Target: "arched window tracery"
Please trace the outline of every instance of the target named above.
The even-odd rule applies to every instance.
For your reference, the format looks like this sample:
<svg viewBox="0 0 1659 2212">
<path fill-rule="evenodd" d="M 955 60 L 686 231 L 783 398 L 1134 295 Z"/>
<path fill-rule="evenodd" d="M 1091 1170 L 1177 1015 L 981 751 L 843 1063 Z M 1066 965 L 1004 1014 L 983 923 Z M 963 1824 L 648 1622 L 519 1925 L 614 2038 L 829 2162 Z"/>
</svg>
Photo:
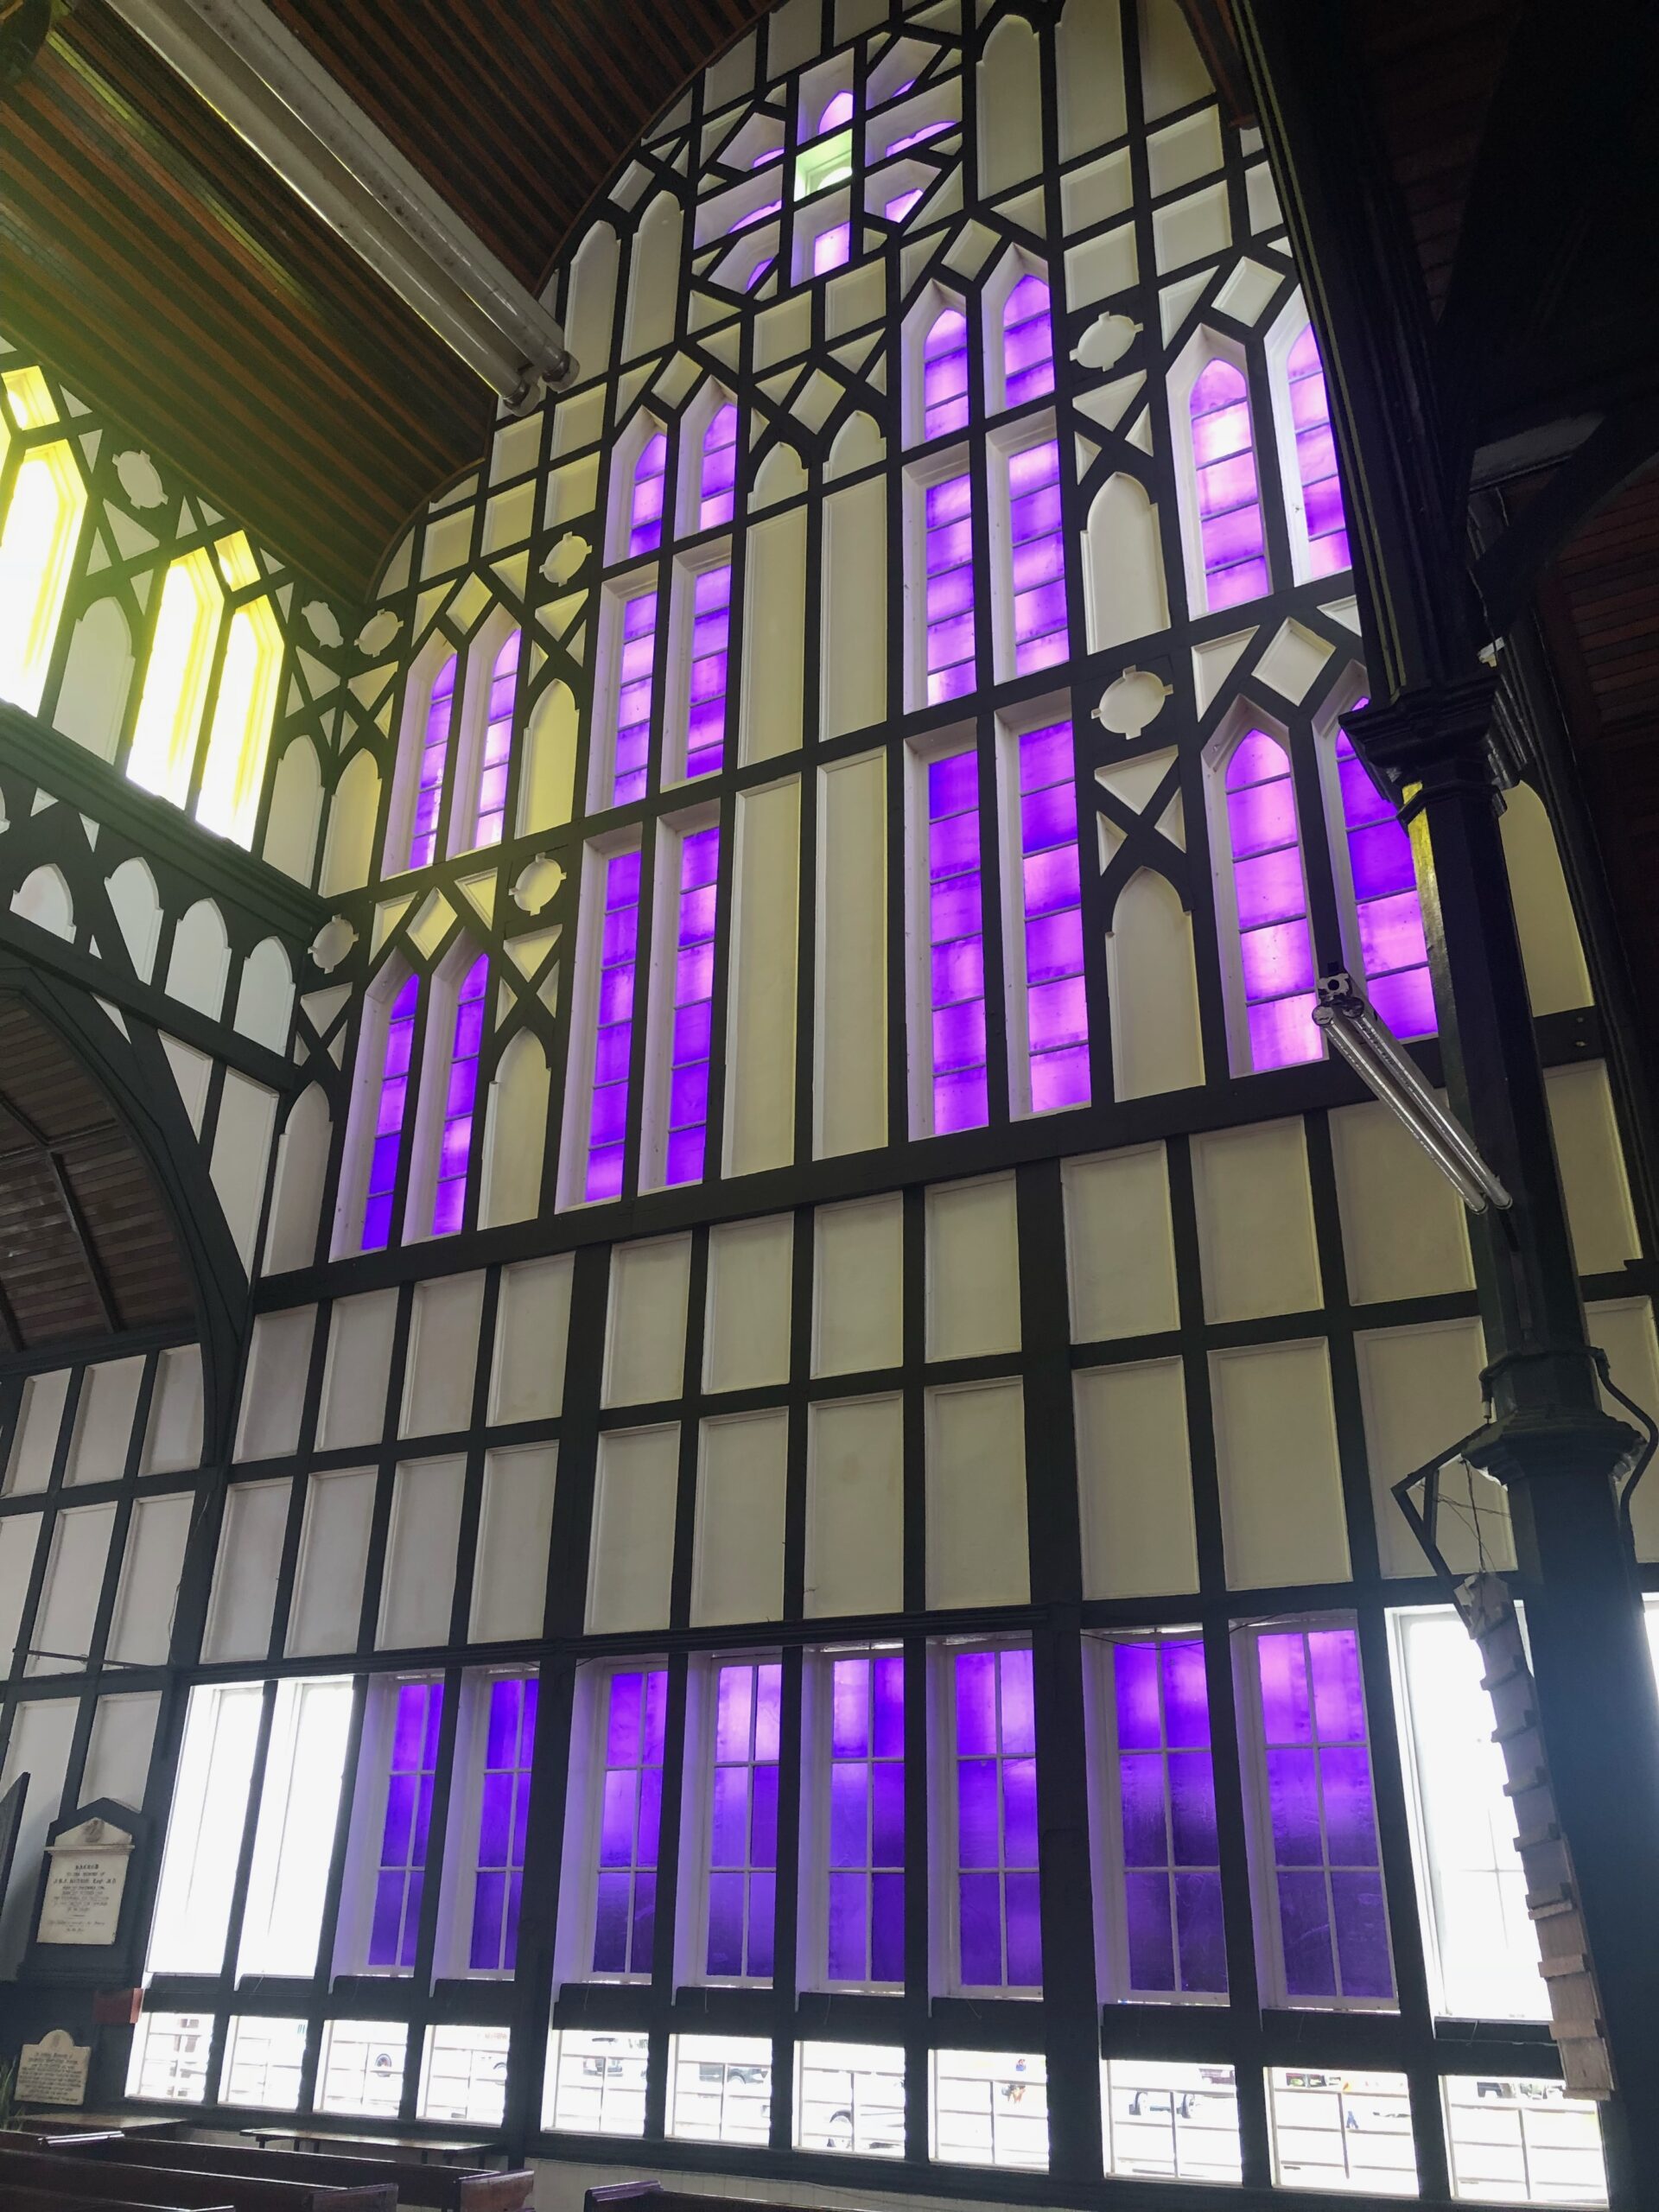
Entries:
<svg viewBox="0 0 1659 2212">
<path fill-rule="evenodd" d="M 1208 362 L 1192 384 L 1188 409 L 1196 485 L 1201 563 L 1208 610 L 1214 612 L 1260 597 L 1269 588 L 1269 577 L 1249 394 L 1244 373 L 1231 362 L 1217 355 Z"/>
<path fill-rule="evenodd" d="M 1265 731 L 1252 728 L 1237 740 L 1227 759 L 1224 780 L 1224 823 L 1230 873 L 1236 986 L 1242 1001 L 1245 1065 L 1257 1072 L 1319 1058 L 1323 1049 L 1313 1019 L 1315 974 L 1306 880 L 1291 765 L 1282 743 Z"/>
<path fill-rule="evenodd" d="M 1286 370 L 1302 522 L 1306 541 L 1309 575 L 1316 578 L 1338 573 L 1351 566 L 1344 506 L 1337 461 L 1324 369 L 1313 326 L 1305 323 L 1287 355 Z"/>
<path fill-rule="evenodd" d="M 448 766 L 458 671 L 458 657 L 452 652 L 437 670 L 427 696 L 406 861 L 410 870 L 430 866 L 435 855 Z"/>
<path fill-rule="evenodd" d="M 412 973 L 405 977 L 391 1002 L 380 1050 L 378 1071 L 371 1084 L 367 1103 L 372 1117 L 359 1248 L 365 1252 L 384 1249 L 390 1241 L 411 1078 L 413 1047 L 421 992 L 419 979 Z"/>
<path fill-rule="evenodd" d="M 485 707 L 485 721 L 479 750 L 478 780 L 473 843 L 480 849 L 499 843 L 504 831 L 512 735 L 513 715 L 522 641 L 520 631 L 515 626 L 502 643 L 493 662 Z"/>
</svg>

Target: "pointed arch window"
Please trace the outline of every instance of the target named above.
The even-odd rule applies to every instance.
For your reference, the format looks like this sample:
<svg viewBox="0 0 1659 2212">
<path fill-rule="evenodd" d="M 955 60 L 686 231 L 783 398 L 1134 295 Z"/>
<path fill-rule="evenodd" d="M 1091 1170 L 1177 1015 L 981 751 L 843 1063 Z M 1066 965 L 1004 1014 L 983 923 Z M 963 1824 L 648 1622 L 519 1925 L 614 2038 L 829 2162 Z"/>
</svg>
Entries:
<svg viewBox="0 0 1659 2212">
<path fill-rule="evenodd" d="M 1436 1019 L 1414 856 L 1409 835 L 1356 753 L 1345 733 L 1338 731 L 1335 742 L 1337 779 L 1357 941 L 1368 996 L 1378 1014 L 1399 1038 L 1414 1039 L 1435 1033 Z"/>
<path fill-rule="evenodd" d="M 970 747 L 927 763 L 925 771 L 928 928 L 927 1006 L 930 1023 L 931 1130 L 939 1135 L 985 1125 L 988 1117 L 982 911 L 977 753 Z"/>
<path fill-rule="evenodd" d="M 1210 360 L 1192 385 L 1188 406 L 1197 490 L 1200 548 L 1207 607 L 1212 612 L 1258 598 L 1268 590 L 1269 582 L 1249 397 L 1243 372 L 1220 356 Z"/>
<path fill-rule="evenodd" d="M 457 673 L 457 658 L 452 652 L 438 670 L 429 693 L 410 840 L 407 864 L 410 869 L 429 866 L 434 857 L 448 754 Z"/>
<path fill-rule="evenodd" d="M 706 530 L 731 523 L 734 511 L 738 413 L 735 404 L 728 402 L 717 408 L 702 438 L 698 527 Z"/>
<path fill-rule="evenodd" d="M 1051 393 L 1054 386 L 1052 325 L 1049 288 L 1041 277 L 1028 272 L 1015 283 L 1003 306 L 1002 319 L 1004 404 L 1010 410 Z"/>
<path fill-rule="evenodd" d="M 632 556 L 656 550 L 661 544 L 668 440 L 665 433 L 658 431 L 648 438 L 635 464 L 630 492 L 628 552 Z"/>
<path fill-rule="evenodd" d="M 1322 1049 L 1312 1018 L 1314 998 L 1314 965 L 1306 885 L 1290 763 L 1282 745 L 1268 733 L 1251 728 L 1238 740 L 1227 762 L 1224 779 L 1225 830 L 1230 858 L 1233 915 L 1236 933 L 1236 974 L 1242 995 L 1249 1069 L 1255 1072 L 1317 1059 Z"/>
<path fill-rule="evenodd" d="M 168 565 L 147 657 L 142 694 L 126 764 L 127 777 L 141 786 L 182 807 L 188 798 L 198 736 L 205 709 L 223 599 L 222 587 L 207 548 L 199 547 Z"/>
<path fill-rule="evenodd" d="M 622 603 L 617 671 L 617 696 L 610 804 L 620 806 L 643 798 L 646 791 L 655 694 L 655 669 L 658 595 L 655 588 L 636 593 Z"/>
<path fill-rule="evenodd" d="M 603 864 L 604 901 L 599 960 L 593 1077 L 589 1104 L 583 1198 L 590 1202 L 616 1198 L 621 1193 L 629 1104 L 642 855 L 635 850 L 612 855 Z"/>
<path fill-rule="evenodd" d="M 433 1235 L 454 1234 L 462 1226 L 471 1156 L 473 1125 L 486 1006 L 488 968 L 487 956 L 480 955 L 467 970 L 457 995 L 438 1152 L 430 1223 Z"/>
<path fill-rule="evenodd" d="M 400 1686 L 392 1722 L 386 1800 L 375 1883 L 367 1960 L 371 1970 L 409 1972 L 416 1964 L 443 1701 L 443 1683 L 429 1680 Z"/>
<path fill-rule="evenodd" d="M 18 461 L 0 533 L 0 696 L 30 713 L 38 712 L 87 499 L 86 486 L 67 439 L 28 447 Z M 38 368 L 7 374 L 4 385 L 10 416 L 22 431 L 46 429 L 58 423 L 58 412 Z M 12 433 L 5 415 L 0 412 L 0 468 L 3 467 Z"/>
<path fill-rule="evenodd" d="M 671 1186 L 699 1181 L 704 1172 L 708 1114 L 715 959 L 715 926 L 721 832 L 716 823 L 687 835 L 682 842 L 676 925 L 674 989 L 664 1152 L 664 1182 Z"/>
<path fill-rule="evenodd" d="M 371 1096 L 374 1116 L 359 1247 L 365 1251 L 383 1249 L 389 1242 L 407 1105 L 420 985 L 412 974 L 404 981 L 391 1003 L 387 1022 L 378 1078 Z"/>
<path fill-rule="evenodd" d="M 958 308 L 946 308 L 934 319 L 923 344 L 923 438 L 928 440 L 965 429 L 968 420 L 968 339 L 966 317 Z"/>
<path fill-rule="evenodd" d="M 1287 358 L 1287 376 L 1302 513 L 1306 537 L 1310 575 L 1317 578 L 1341 572 L 1351 565 L 1345 514 L 1331 423 L 1328 394 L 1317 340 L 1311 323 L 1303 326 Z"/>
<path fill-rule="evenodd" d="M 504 833 L 514 702 L 521 648 L 521 632 L 514 627 L 502 645 L 493 663 L 486 702 L 485 727 L 480 747 L 474 844 L 480 848 L 499 844 Z"/>
</svg>

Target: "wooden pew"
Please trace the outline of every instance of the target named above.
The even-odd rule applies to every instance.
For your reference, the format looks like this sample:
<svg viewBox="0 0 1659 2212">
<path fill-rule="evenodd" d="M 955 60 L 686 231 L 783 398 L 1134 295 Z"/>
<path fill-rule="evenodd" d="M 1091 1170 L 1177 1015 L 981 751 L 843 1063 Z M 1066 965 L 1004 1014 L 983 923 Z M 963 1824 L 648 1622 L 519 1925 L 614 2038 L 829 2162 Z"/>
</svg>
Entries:
<svg viewBox="0 0 1659 2212">
<path fill-rule="evenodd" d="M 0 2147 L 0 2206 L 7 2202 L 6 2191 L 13 2186 L 52 2190 L 70 2207 L 92 2196 L 114 2197 L 151 2206 L 176 2208 L 176 2212 L 201 2212 L 229 2203 L 234 2212 L 396 2212 L 397 2190 L 390 2181 L 336 2189 L 315 2180 L 302 2182 L 228 2176 L 203 2166 L 183 2170 L 156 2164 L 124 2162 L 100 2155 L 105 2145 L 89 2143 L 74 2151 L 31 2153 Z"/>
<path fill-rule="evenodd" d="M 429 2208 L 429 2212 L 527 2212 L 536 2178 L 532 2171 L 470 2171 L 353 2153 L 286 2152 L 243 2145 L 169 2140 L 148 2144 L 140 2139 L 103 2137 L 86 2139 L 76 2151 L 90 2159 L 212 2173 L 214 2177 L 247 2177 L 346 2189 L 391 2183 L 403 2208 Z"/>
<path fill-rule="evenodd" d="M 68 2200 L 56 2190 L 6 2185 L 4 2199 L 6 2212 L 159 2212 L 154 2204 L 141 2204 L 113 2197 L 75 2197 Z M 234 2209 L 227 2202 L 211 2208 L 194 2208 L 194 2212 L 234 2212 Z"/>
</svg>

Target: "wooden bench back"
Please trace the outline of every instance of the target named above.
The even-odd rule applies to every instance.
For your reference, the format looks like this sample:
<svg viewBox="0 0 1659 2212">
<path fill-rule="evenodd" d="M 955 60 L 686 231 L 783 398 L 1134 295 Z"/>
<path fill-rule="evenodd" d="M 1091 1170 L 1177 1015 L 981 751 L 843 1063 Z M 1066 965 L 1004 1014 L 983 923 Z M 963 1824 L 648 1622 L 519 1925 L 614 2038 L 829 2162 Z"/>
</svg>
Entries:
<svg viewBox="0 0 1659 2212">
<path fill-rule="evenodd" d="M 4 2203 L 7 2212 L 159 2212 L 154 2204 L 137 2204 L 129 2200 L 109 2197 L 66 2197 L 54 2189 L 17 2186 L 8 2183 L 5 2187 Z M 192 2208 L 192 2212 L 235 2212 L 228 2202 L 213 2208 Z"/>
<path fill-rule="evenodd" d="M 0 2147 L 0 2206 L 9 2185 L 48 2187 L 69 2201 L 108 2195 L 141 2203 L 180 2207 L 185 2212 L 229 2203 L 235 2212 L 396 2212 L 397 2191 L 392 2183 L 334 2190 L 320 2183 L 276 2181 L 223 2174 L 204 2166 L 185 2169 L 120 2161 L 100 2155 L 105 2146 L 89 2144 L 74 2152 L 29 2153 Z"/>
<path fill-rule="evenodd" d="M 534 2186 L 534 2172 L 467 2170 L 353 2153 L 290 2152 L 238 2145 L 106 2137 L 89 2139 L 76 2149 L 87 2157 L 134 2164 L 297 2182 L 337 2188 L 391 2183 L 401 2207 L 429 2209 L 429 2212 L 526 2212 Z"/>
</svg>

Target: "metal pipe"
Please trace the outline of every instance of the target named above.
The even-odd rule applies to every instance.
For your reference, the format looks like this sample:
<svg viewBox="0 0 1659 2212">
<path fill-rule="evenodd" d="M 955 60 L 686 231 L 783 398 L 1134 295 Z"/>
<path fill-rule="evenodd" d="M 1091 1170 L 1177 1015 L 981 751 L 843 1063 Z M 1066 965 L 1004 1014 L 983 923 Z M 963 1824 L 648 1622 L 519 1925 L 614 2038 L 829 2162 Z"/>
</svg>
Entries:
<svg viewBox="0 0 1659 2212">
<path fill-rule="evenodd" d="M 257 0 L 110 0 L 115 10 L 514 410 L 534 404 L 543 386 L 567 378 L 570 366 L 559 326 L 422 181 L 350 99 Z"/>
</svg>

